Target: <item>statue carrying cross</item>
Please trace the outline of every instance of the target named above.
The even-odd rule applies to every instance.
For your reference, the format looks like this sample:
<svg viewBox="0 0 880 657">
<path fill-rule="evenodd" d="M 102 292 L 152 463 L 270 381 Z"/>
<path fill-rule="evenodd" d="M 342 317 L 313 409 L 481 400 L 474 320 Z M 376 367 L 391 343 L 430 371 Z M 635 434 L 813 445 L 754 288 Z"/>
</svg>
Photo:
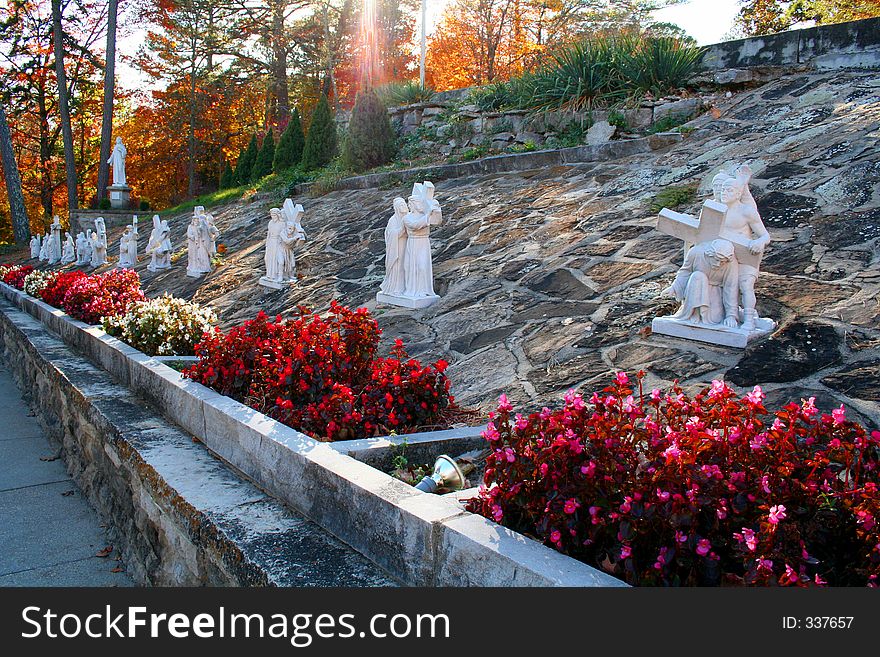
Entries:
<svg viewBox="0 0 880 657">
<path fill-rule="evenodd" d="M 773 320 L 758 317 L 755 308 L 754 287 L 764 250 L 769 238 L 750 193 L 746 196 L 748 176 L 752 173 L 746 167 L 741 167 L 735 176 L 720 173 L 713 182 L 718 182 L 717 198 L 704 201 L 699 218 L 664 208 L 659 214 L 657 228 L 660 232 L 684 240 L 686 256 L 673 284 L 663 292 L 682 303 L 674 315 L 655 318 L 652 323 L 652 332 L 728 346 L 744 348 L 750 340 L 768 333 L 776 327 Z"/>
</svg>

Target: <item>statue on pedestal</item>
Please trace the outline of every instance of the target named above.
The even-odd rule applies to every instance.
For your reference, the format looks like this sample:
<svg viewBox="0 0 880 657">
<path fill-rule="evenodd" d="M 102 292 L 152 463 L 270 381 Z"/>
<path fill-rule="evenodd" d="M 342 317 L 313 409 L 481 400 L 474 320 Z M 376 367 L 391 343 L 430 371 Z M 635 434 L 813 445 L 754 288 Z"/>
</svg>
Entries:
<svg viewBox="0 0 880 657">
<path fill-rule="evenodd" d="M 403 215 L 403 206 L 395 199 L 394 214 L 390 219 L 385 233 L 386 245 L 386 271 L 386 278 L 377 296 L 377 302 L 412 308 L 427 307 L 440 299 L 433 291 L 433 272 L 429 234 L 430 227 L 442 224 L 442 213 L 439 203 L 434 197 L 434 186 L 430 181 L 414 184 L 412 193 L 408 200 L 407 212 Z M 403 288 L 400 292 L 400 270 L 402 260 Z"/>
<path fill-rule="evenodd" d="M 656 227 L 660 232 L 682 239 L 688 248 L 683 263 L 673 284 L 663 292 L 682 302 L 677 312 L 670 316 L 654 318 L 651 332 L 741 348 L 751 340 L 766 334 L 775 328 L 774 320 L 758 317 L 754 290 L 764 250 L 770 239 L 748 187 L 752 171 L 744 164 L 732 173 L 721 172 L 713 180 L 714 199 L 704 201 L 699 218 L 665 209 L 661 210 Z"/>
<path fill-rule="evenodd" d="M 33 235 L 30 241 L 30 248 L 31 258 L 34 259 L 40 258 L 41 251 L 42 247 L 41 238 L 39 235 Z"/>
<path fill-rule="evenodd" d="M 194 214 L 187 230 L 188 256 L 187 276 L 197 278 L 211 271 L 211 257 L 210 252 L 211 232 L 204 215 Z"/>
<path fill-rule="evenodd" d="M 297 242 L 305 241 L 306 236 L 301 224 L 301 218 L 304 212 L 302 205 L 294 205 L 290 199 L 286 199 L 282 209 L 276 208 L 270 209 L 270 219 L 267 229 L 265 257 L 266 274 L 259 279 L 260 285 L 274 289 L 282 289 L 285 285 L 296 282 L 296 263 L 294 253 L 294 248 Z"/>
<path fill-rule="evenodd" d="M 66 237 L 62 249 L 62 253 L 61 264 L 68 264 L 72 263 L 76 260 L 74 239 L 73 239 L 69 232 L 65 232 Z"/>
<path fill-rule="evenodd" d="M 113 186 L 123 187 L 127 186 L 126 177 L 125 161 L 127 154 L 127 150 L 123 143 L 121 138 L 117 136 L 115 144 L 108 161 L 112 168 L 112 176 Z"/>
<path fill-rule="evenodd" d="M 147 267 L 149 271 L 156 271 L 171 268 L 171 261 L 172 245 L 170 241 L 170 228 L 167 221 L 160 221 L 159 215 L 153 215 L 153 227 L 146 250 L 146 254 L 151 256 L 151 261 Z"/>
<path fill-rule="evenodd" d="M 51 234 L 47 251 L 47 258 L 49 266 L 59 263 L 62 257 L 61 228 L 60 218 L 56 214 L 50 227 Z"/>
<path fill-rule="evenodd" d="M 91 266 L 95 268 L 107 263 L 107 235 L 104 217 L 100 217 L 95 220 L 96 231 L 90 232 L 91 262 Z"/>
</svg>

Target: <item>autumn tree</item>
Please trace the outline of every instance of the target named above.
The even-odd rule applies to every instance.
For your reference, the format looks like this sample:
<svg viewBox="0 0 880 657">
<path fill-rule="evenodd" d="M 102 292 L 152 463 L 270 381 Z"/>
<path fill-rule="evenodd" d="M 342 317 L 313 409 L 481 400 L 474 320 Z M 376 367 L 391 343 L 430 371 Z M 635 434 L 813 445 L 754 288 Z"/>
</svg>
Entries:
<svg viewBox="0 0 880 657">
<path fill-rule="evenodd" d="M 805 21 L 813 21 L 817 24 L 835 23 L 880 16 L 880 0 L 795 0 L 788 2 L 782 2 L 778 0 L 741 0 L 742 7 L 737 18 L 737 25 L 748 35 L 756 35 L 780 32 L 788 29 L 797 23 Z"/>
</svg>

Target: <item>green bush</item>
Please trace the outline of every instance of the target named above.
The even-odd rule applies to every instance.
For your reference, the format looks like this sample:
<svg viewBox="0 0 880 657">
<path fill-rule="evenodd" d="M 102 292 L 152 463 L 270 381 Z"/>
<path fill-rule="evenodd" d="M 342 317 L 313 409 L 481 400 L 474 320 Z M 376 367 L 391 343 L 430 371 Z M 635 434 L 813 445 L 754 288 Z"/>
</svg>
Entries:
<svg viewBox="0 0 880 657">
<path fill-rule="evenodd" d="M 676 209 L 688 205 L 693 202 L 696 197 L 697 189 L 697 184 L 693 183 L 688 185 L 676 186 L 667 186 L 655 195 L 649 207 L 651 213 L 659 213 L 663 208 Z"/>
<path fill-rule="evenodd" d="M 98 208 L 102 210 L 107 210 L 111 209 L 111 203 L 109 199 L 107 198 L 103 198 L 99 201 L 98 206 Z"/>
<path fill-rule="evenodd" d="M 302 168 L 306 171 L 317 169 L 329 163 L 338 153 L 336 125 L 330 110 L 329 104 L 326 94 L 322 94 L 314 112 L 309 130 L 305 140 L 302 159 Z"/>
<path fill-rule="evenodd" d="M 272 173 L 272 168 L 276 149 L 273 131 L 269 130 L 264 137 L 263 141 L 252 171 L 251 178 L 253 181 L 257 181 Z"/>
<path fill-rule="evenodd" d="M 149 200 L 145 199 L 141 199 L 139 203 L 139 210 L 142 211 L 147 211 L 150 209 L 150 205 Z"/>
<path fill-rule="evenodd" d="M 344 144 L 342 156 L 343 165 L 355 172 L 361 172 L 386 163 L 394 156 L 395 136 L 388 115 L 387 109 L 373 89 L 358 92 L 348 128 L 348 134 Z"/>
<path fill-rule="evenodd" d="M 231 188 L 235 186 L 235 174 L 227 160 L 223 173 L 220 178 L 219 185 L 220 189 L 222 190 Z"/>
<path fill-rule="evenodd" d="M 394 107 L 419 103 L 430 101 L 436 95 L 434 89 L 429 86 L 422 87 L 420 83 L 416 81 L 409 81 L 407 82 L 392 82 L 377 88 L 376 93 L 381 101 L 388 107 Z"/>
<path fill-rule="evenodd" d="M 703 53 L 703 49 L 695 47 L 684 41 L 671 37 L 656 37 L 650 38 L 630 36 L 625 36 L 618 39 L 623 44 L 617 57 L 620 74 L 632 89 L 642 92 L 649 92 L 657 96 L 684 86 L 695 71 Z"/>
<path fill-rule="evenodd" d="M 299 164 L 302 158 L 304 144 L 305 138 L 303 133 L 301 121 L 298 110 L 294 109 L 290 119 L 285 130 L 282 134 L 277 146 L 272 167 L 274 172 L 277 173 L 295 166 Z"/>
<path fill-rule="evenodd" d="M 247 148 L 240 154 L 235 171 L 235 182 L 240 185 L 249 183 L 251 180 L 253 168 L 259 152 L 259 146 L 256 134 L 253 134 L 250 142 Z"/>
</svg>

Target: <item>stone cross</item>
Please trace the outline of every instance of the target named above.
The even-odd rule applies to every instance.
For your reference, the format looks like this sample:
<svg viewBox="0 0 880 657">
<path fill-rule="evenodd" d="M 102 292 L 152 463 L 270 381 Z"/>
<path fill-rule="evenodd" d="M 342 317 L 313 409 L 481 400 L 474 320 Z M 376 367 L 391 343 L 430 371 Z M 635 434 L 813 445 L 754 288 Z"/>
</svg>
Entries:
<svg viewBox="0 0 880 657">
<path fill-rule="evenodd" d="M 728 206 L 722 203 L 709 199 L 703 202 L 699 218 L 665 208 L 658 215 L 657 230 L 663 233 L 684 241 L 686 250 L 690 246 L 707 242 L 720 238 L 733 242 L 736 259 L 740 263 L 759 267 L 762 254 L 754 255 L 749 251 L 749 240 L 739 233 L 725 229 L 724 225 Z"/>
</svg>

